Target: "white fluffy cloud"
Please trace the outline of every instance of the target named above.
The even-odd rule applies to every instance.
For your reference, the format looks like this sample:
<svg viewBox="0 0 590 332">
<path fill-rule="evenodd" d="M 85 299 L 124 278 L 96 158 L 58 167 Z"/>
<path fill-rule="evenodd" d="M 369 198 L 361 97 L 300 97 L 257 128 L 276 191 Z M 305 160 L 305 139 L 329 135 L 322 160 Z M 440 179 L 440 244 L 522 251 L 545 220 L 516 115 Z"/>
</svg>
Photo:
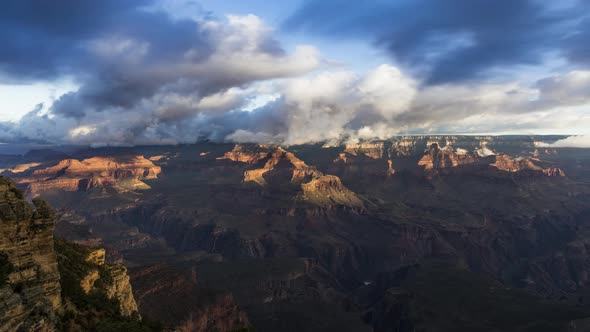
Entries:
<svg viewBox="0 0 590 332">
<path fill-rule="evenodd" d="M 387 123 L 391 122 L 395 115 L 408 111 L 411 103 L 416 93 L 416 82 L 403 74 L 397 68 L 387 65 L 382 65 L 361 77 L 349 72 L 324 72 L 310 78 L 298 78 L 290 80 L 284 86 L 284 102 L 281 106 L 287 109 L 288 117 L 286 143 L 291 144 L 298 144 L 311 141 L 336 140 L 357 135 L 357 131 L 363 128 L 365 133 L 370 130 L 375 131 L 377 127 L 382 128 Z"/>
<path fill-rule="evenodd" d="M 590 102 L 590 71 L 571 71 L 571 72 L 546 78 L 538 81 L 537 85 L 540 95 L 539 102 L 552 105 L 578 105 Z"/>
<path fill-rule="evenodd" d="M 387 65 L 381 65 L 367 74 L 359 84 L 358 89 L 360 93 L 361 102 L 371 106 L 387 119 L 392 119 L 394 116 L 407 111 L 410 104 L 414 99 L 416 95 L 417 83 L 411 78 L 403 74 L 398 68 Z"/>
<path fill-rule="evenodd" d="M 531 86 L 515 82 L 499 84 L 451 84 L 421 87 L 419 82 L 403 74 L 398 68 L 388 65 L 381 65 L 362 76 L 346 71 L 326 72 L 309 77 L 289 79 L 281 85 L 282 100 L 270 106 L 273 112 L 281 116 L 281 124 L 275 132 L 266 128 L 257 135 L 257 128 L 247 128 L 249 135 L 230 135 L 226 139 L 238 141 L 257 141 L 261 137 L 289 144 L 323 141 L 356 141 L 361 139 L 384 138 L 399 134 L 440 133 L 483 133 L 512 134 L 516 133 L 569 134 L 584 132 L 590 125 L 590 115 L 586 107 L 586 100 L 580 98 L 579 90 L 569 88 L 573 77 L 582 77 L 586 74 L 580 72 L 547 78 Z M 555 95 L 558 90 L 561 98 L 557 101 L 550 95 Z M 548 81 L 556 82 L 549 89 Z"/>
<path fill-rule="evenodd" d="M 325 141 L 355 141 L 363 139 L 384 138 L 398 134 L 437 133 L 496 133 L 500 134 L 521 133 L 568 134 L 583 133 L 590 125 L 590 114 L 576 89 L 567 89 L 572 80 L 568 79 L 565 87 L 556 83 L 565 81 L 560 77 L 552 77 L 528 87 L 517 83 L 468 85 L 448 85 L 424 87 L 395 67 L 388 65 L 382 65 L 362 75 L 347 71 L 328 71 L 297 77 L 253 83 L 245 87 L 233 87 L 201 97 L 197 94 L 179 93 L 174 89 L 160 91 L 129 109 L 122 108 L 86 112 L 82 118 L 75 119 L 50 114 L 37 110 L 24 117 L 19 124 L 5 130 L 4 136 L 20 136 L 28 139 L 90 144 L 132 144 L 192 142 L 200 138 L 241 142 L 269 142 L 291 144 Z M 555 146 L 578 146 L 585 143 L 585 138 L 571 138 Z M 255 101 L 260 95 L 270 96 L 262 101 Z M 250 108 L 253 99 L 258 108 Z M 560 92 L 558 103 L 555 97 L 556 91 Z M 549 80 L 553 82 L 550 90 L 547 84 Z"/>
<path fill-rule="evenodd" d="M 539 144 L 539 146 L 546 147 L 553 147 L 557 148 L 561 147 L 582 148 L 590 148 L 590 135 L 578 135 L 574 136 L 571 136 L 567 138 L 557 141 L 551 144 Z"/>
</svg>

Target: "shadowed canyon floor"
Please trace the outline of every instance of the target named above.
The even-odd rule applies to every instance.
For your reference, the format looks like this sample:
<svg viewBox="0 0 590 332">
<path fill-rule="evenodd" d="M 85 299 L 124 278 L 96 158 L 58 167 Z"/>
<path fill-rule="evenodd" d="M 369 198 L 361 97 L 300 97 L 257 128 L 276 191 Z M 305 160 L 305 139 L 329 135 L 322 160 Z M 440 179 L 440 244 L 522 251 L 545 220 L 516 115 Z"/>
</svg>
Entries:
<svg viewBox="0 0 590 332">
<path fill-rule="evenodd" d="M 127 267 L 137 307 L 142 317 L 187 331 L 230 330 L 247 326 L 259 331 L 584 331 L 590 311 L 590 149 L 548 149 L 538 142 L 553 142 L 561 137 L 499 136 L 416 136 L 333 146 L 320 144 L 283 147 L 265 145 L 200 143 L 189 145 L 81 149 L 69 153 L 36 151 L 20 156 L 0 156 L 1 174 L 14 180 L 29 197 L 41 196 L 57 209 L 56 235 L 81 244 L 105 248 L 107 263 L 119 263 Z"/>
</svg>

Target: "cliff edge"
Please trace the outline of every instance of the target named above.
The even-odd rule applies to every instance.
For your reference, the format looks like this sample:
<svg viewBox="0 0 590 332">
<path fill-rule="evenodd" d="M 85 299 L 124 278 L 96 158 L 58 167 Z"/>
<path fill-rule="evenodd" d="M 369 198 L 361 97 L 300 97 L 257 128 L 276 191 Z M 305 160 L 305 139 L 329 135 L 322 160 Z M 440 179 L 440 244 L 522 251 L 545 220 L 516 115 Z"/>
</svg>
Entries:
<svg viewBox="0 0 590 332">
<path fill-rule="evenodd" d="M 4 177 L 0 177 L 0 332 L 19 331 L 122 331 L 135 330 L 148 332 L 161 330 L 156 324 L 149 324 L 140 320 L 126 269 L 124 266 L 104 264 L 104 250 L 87 248 L 54 238 L 53 233 L 55 226 L 55 212 L 44 200 L 34 199 L 32 205 L 26 200 L 23 192 L 16 188 L 15 184 Z"/>
</svg>

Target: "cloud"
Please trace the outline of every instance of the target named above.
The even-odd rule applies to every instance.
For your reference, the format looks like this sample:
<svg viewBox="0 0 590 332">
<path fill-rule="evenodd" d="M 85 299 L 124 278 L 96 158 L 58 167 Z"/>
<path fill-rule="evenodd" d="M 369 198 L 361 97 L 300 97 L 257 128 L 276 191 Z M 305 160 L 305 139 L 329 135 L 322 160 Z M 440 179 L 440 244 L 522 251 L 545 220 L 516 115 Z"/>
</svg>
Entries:
<svg viewBox="0 0 590 332">
<path fill-rule="evenodd" d="M 149 14 L 138 11 L 139 7 L 147 5 L 152 1 L 136 0 L 125 1 L 109 0 L 97 2 L 92 1 L 60 0 L 56 2 L 50 2 L 39 0 L 7 0 L 0 5 L 0 38 L 3 44 L 0 50 L 0 71 L 4 80 L 20 81 L 34 79 L 48 79 L 61 77 L 64 73 L 73 74 L 82 66 L 92 65 L 86 50 L 80 44 L 99 34 L 107 34 L 114 30 L 131 30 L 134 24 L 145 26 Z"/>
<path fill-rule="evenodd" d="M 34 82 L 68 78 L 79 87 L 62 95 L 51 104 L 39 105 L 16 123 L 0 122 L 0 142 L 22 141 L 106 145 L 191 143 L 199 139 L 223 141 L 293 144 L 385 138 L 398 134 L 447 133 L 533 133 L 553 130 L 557 133 L 579 133 L 590 126 L 589 103 L 590 71 L 579 69 L 553 74 L 533 82 L 502 80 L 478 82 L 465 80 L 497 66 L 538 61 L 538 34 L 547 34 L 549 51 L 553 44 L 551 27 L 570 22 L 562 18 L 563 9 L 550 9 L 531 1 L 498 3 L 498 8 L 483 0 L 454 0 L 442 5 L 432 0 L 403 1 L 396 5 L 376 1 L 360 9 L 351 2 L 341 3 L 342 7 L 334 8 L 334 0 L 306 4 L 288 24 L 329 34 L 363 35 L 371 31 L 377 44 L 387 46 L 402 61 L 401 65 L 384 64 L 362 73 L 324 65 L 319 49 L 308 45 L 295 46 L 291 51 L 284 49 L 271 28 L 255 15 L 216 18 L 199 9 L 188 15 L 171 15 L 153 1 L 106 1 L 100 6 L 79 1 L 62 0 L 65 7 L 60 10 L 36 1 L 7 2 L 0 18 L 0 37 L 12 34 L 0 51 L 0 82 Z M 431 76 L 424 77 L 402 65 L 408 63 L 415 67 L 422 62 L 428 64 Z M 576 30 L 559 41 L 570 46 L 585 30 Z M 481 15 L 468 15 L 477 3 L 490 12 L 484 22 Z M 330 11 L 342 20 L 319 20 Z M 440 73 L 457 70 L 457 79 Z M 33 9 L 47 9 L 47 15 L 41 15 Z M 570 26 L 584 26 L 585 21 L 578 20 Z M 495 61 L 482 51 L 496 54 Z M 426 5 L 421 12 L 416 9 L 416 4 Z M 406 38 L 405 32 L 411 32 L 415 40 Z M 531 32 L 530 40 L 523 39 L 526 32 Z M 374 22 L 366 18 L 377 13 Z M 498 23 L 499 17 L 505 17 L 506 23 Z M 584 53 L 581 45 L 574 54 Z M 543 28 L 537 32 L 538 19 Z M 502 25 L 502 31 L 490 30 Z M 478 54 L 473 60 L 467 54 Z M 575 50 L 564 46 L 565 52 Z"/>
<path fill-rule="evenodd" d="M 236 141 L 270 141 L 291 144 L 326 141 L 353 141 L 375 138 L 383 139 L 398 134 L 451 133 L 537 133 L 542 132 L 547 134 L 580 132 L 590 125 L 590 115 L 585 110 L 587 100 L 579 98 L 578 90 L 569 88 L 573 78 L 578 79 L 586 76 L 586 72 L 575 72 L 552 76 L 529 85 L 516 82 L 501 84 L 449 84 L 434 86 L 424 86 L 391 65 L 382 65 L 360 76 L 348 71 L 329 71 L 303 78 L 293 78 L 285 81 L 278 87 L 282 98 L 265 106 L 263 116 L 257 109 L 247 116 L 262 119 L 274 113 L 276 122 L 261 129 L 257 128 L 256 122 L 242 125 L 235 135 L 229 134 L 226 139 Z M 561 91 L 559 101 L 552 97 L 557 91 Z M 550 90 L 545 82 L 553 82 Z"/>
<path fill-rule="evenodd" d="M 23 117 L 17 125 L 5 124 L 7 136 L 60 142 L 125 144 L 147 142 L 175 142 L 194 141 L 202 133 L 215 136 L 222 126 L 233 129 L 232 125 L 218 124 L 209 128 L 205 121 L 220 118 L 206 113 L 227 113 L 245 106 L 252 100 L 253 91 L 249 87 L 261 81 L 281 79 L 305 74 L 320 67 L 322 63 L 319 51 L 313 46 L 297 45 L 292 52 L 287 52 L 273 35 L 273 30 L 255 15 L 240 16 L 232 15 L 220 19 L 199 11 L 203 16 L 173 15 L 162 9 L 159 2 L 144 0 L 92 2 L 65 0 L 49 5 L 43 0 L 10 1 L 0 5 L 0 35 L 6 41 L 0 49 L 0 83 L 27 83 L 69 78 L 78 85 L 78 89 L 64 94 L 42 110 L 36 110 Z M 178 2 L 167 4 L 177 6 Z"/>
<path fill-rule="evenodd" d="M 106 110 L 87 111 L 79 118 L 57 115 L 39 108 L 31 112 L 17 123 L 4 130 L 8 137 L 20 137 L 26 140 L 107 145 L 191 143 L 199 139 L 222 141 L 297 144 L 313 142 L 336 142 L 378 138 L 383 139 L 398 134 L 451 133 L 580 133 L 590 126 L 590 115 L 587 111 L 588 102 L 579 88 L 588 73 L 579 71 L 551 76 L 527 86 L 517 82 L 501 84 L 450 84 L 434 86 L 424 86 L 392 65 L 381 65 L 361 75 L 343 70 L 321 72 L 304 76 L 251 84 L 245 88 L 234 87 L 204 97 L 176 92 L 175 88 L 158 92 L 128 109 L 119 107 Z M 260 92 L 270 96 L 254 108 L 243 111 Z M 0 135 L 1 142 L 7 140 Z"/>
<path fill-rule="evenodd" d="M 261 132 L 255 132 L 239 129 L 231 134 L 226 136 L 226 139 L 232 142 L 240 143 L 263 142 L 269 142 L 280 141 L 280 138 L 267 133 Z"/>
<path fill-rule="evenodd" d="M 379 47 L 389 52 L 393 59 L 423 74 L 429 84 L 445 83 L 485 78 L 498 69 L 512 69 L 519 65 L 534 65 L 543 63 L 548 56 L 555 53 L 568 58 L 573 62 L 589 64 L 590 54 L 587 44 L 590 27 L 589 19 L 582 21 L 590 7 L 588 1 L 571 1 L 569 5 L 557 6 L 552 3 L 533 0 L 509 1 L 483 0 L 412 0 L 390 1 L 374 0 L 359 2 L 340 0 L 330 0 L 316 1 L 308 0 L 283 24 L 286 31 L 301 31 L 336 38 L 353 38 L 365 40 L 369 38 Z"/>
<path fill-rule="evenodd" d="M 179 99 L 189 96 L 193 99 L 200 98 L 206 103 L 216 96 L 229 94 L 226 90 L 261 80 L 286 77 L 305 73 L 320 66 L 319 52 L 311 46 L 299 46 L 293 54 L 287 54 L 272 37 L 271 30 L 256 17 L 251 15 L 245 17 L 229 16 L 225 22 L 216 20 L 183 22 L 182 25 L 190 25 L 189 33 L 182 31 L 169 31 L 172 40 L 177 33 L 184 34 L 177 42 L 142 32 L 131 36 L 125 30 L 119 35 L 95 38 L 86 44 L 98 69 L 85 77 L 79 90 L 62 96 L 52 107 L 52 113 L 68 117 L 79 118 L 91 112 L 115 109 L 130 110 L 147 100 L 155 99 L 164 94 L 175 94 Z M 159 23 L 166 29 L 166 24 L 175 26 L 181 23 L 164 21 Z"/>
<path fill-rule="evenodd" d="M 573 27 L 564 39 L 562 45 L 569 60 L 573 62 L 582 64 L 586 66 L 590 65 L 590 44 L 587 42 L 590 38 L 590 18 L 586 17 L 585 19 L 581 20 L 577 25 Z M 586 8 L 581 8 L 587 12 L 589 6 L 586 1 Z"/>
<path fill-rule="evenodd" d="M 290 144 L 298 144 L 310 141 L 336 140 L 348 135 L 352 135 L 361 128 L 379 123 L 389 123 L 395 115 L 407 111 L 416 93 L 417 83 L 411 78 L 402 74 L 397 68 L 387 65 L 382 65 L 361 77 L 349 72 L 324 72 L 310 78 L 296 78 L 288 81 L 283 87 L 284 104 L 280 106 L 287 110 L 288 117 L 286 138 L 286 142 Z"/>
<path fill-rule="evenodd" d="M 544 147 L 565 148 L 567 147 L 572 148 L 590 148 L 590 135 L 581 135 L 579 136 L 571 136 L 567 138 L 560 140 L 550 144 L 539 144 L 540 147 Z"/>
<path fill-rule="evenodd" d="M 16 124 L 11 122 L 0 122 L 0 143 L 12 143 L 16 141 L 14 140 L 20 140 L 23 138 L 16 134 Z"/>
<path fill-rule="evenodd" d="M 540 95 L 539 102 L 547 105 L 571 105 L 589 103 L 590 101 L 590 96 L 587 91 L 590 91 L 590 71 L 573 71 L 568 73 L 556 75 L 539 80 L 536 85 L 539 90 Z"/>
</svg>

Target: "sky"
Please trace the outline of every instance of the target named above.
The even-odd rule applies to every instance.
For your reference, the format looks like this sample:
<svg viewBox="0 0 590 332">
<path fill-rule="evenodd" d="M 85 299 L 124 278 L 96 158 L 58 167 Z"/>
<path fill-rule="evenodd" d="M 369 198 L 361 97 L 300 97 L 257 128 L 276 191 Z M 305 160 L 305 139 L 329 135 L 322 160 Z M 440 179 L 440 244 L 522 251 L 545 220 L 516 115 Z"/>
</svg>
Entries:
<svg viewBox="0 0 590 332">
<path fill-rule="evenodd" d="M 555 144 L 559 146 L 590 146 L 590 2 L 586 0 L 547 1 L 539 0 L 328 0 L 236 1 L 208 0 L 114 0 L 92 1 L 66 0 L 6 0 L 0 6 L 0 142 L 109 145 L 193 143 L 198 140 L 292 144 L 319 142 L 349 142 L 416 134 L 564 134 L 576 136 Z"/>
</svg>

